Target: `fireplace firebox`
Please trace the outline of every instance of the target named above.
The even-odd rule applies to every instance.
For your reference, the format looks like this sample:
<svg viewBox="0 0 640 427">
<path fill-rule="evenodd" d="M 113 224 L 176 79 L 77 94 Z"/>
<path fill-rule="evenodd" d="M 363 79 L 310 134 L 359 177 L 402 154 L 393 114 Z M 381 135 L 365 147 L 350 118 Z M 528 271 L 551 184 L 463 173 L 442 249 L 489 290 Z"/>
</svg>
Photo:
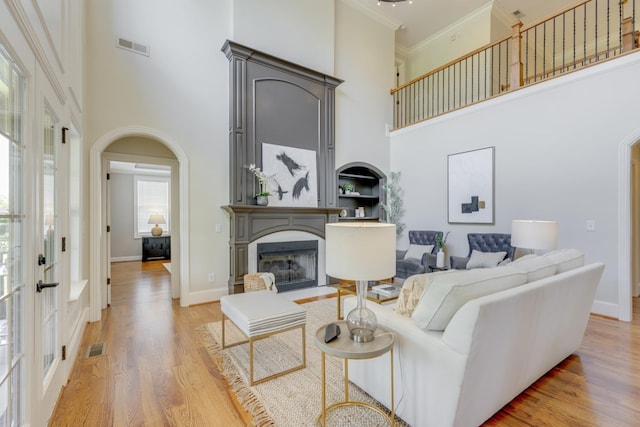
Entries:
<svg viewBox="0 0 640 427">
<path fill-rule="evenodd" d="M 294 241 L 284 242 L 262 243 L 257 244 L 257 271 L 262 272 L 269 272 L 274 274 L 277 288 L 279 292 L 310 287 L 318 285 L 318 244 L 317 240 L 311 240 L 309 241 Z"/>
</svg>

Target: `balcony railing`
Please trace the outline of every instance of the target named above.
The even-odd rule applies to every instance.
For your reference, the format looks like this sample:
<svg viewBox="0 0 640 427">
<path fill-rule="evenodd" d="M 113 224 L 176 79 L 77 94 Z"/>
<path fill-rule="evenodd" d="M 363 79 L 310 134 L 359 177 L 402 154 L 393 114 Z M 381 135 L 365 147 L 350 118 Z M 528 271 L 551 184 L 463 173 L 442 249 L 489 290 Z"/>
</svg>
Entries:
<svg viewBox="0 0 640 427">
<path fill-rule="evenodd" d="M 407 126 L 508 92 L 529 85 L 570 72 L 597 62 L 610 59 L 638 48 L 639 42 L 635 24 L 636 0 L 588 0 L 566 9 L 538 23 L 525 27 L 518 21 L 512 27 L 512 35 L 485 46 L 419 77 L 391 91 L 394 103 L 394 129 Z"/>
</svg>

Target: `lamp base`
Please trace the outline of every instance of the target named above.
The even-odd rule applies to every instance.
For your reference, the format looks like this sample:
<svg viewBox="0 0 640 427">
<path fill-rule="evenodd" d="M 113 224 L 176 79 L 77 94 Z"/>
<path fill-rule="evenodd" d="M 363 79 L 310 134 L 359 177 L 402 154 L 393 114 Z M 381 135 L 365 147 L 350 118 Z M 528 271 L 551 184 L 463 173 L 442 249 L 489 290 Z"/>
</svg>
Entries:
<svg viewBox="0 0 640 427">
<path fill-rule="evenodd" d="M 368 342 L 373 341 L 375 332 L 377 328 L 377 319 L 374 312 L 367 308 L 366 305 L 367 281 L 358 281 L 357 282 L 357 292 L 358 306 L 349 312 L 346 319 L 347 326 L 350 333 L 350 338 L 356 342 Z"/>
<path fill-rule="evenodd" d="M 161 236 L 163 232 L 163 230 L 159 225 L 155 225 L 151 230 L 151 235 L 155 237 Z"/>
</svg>

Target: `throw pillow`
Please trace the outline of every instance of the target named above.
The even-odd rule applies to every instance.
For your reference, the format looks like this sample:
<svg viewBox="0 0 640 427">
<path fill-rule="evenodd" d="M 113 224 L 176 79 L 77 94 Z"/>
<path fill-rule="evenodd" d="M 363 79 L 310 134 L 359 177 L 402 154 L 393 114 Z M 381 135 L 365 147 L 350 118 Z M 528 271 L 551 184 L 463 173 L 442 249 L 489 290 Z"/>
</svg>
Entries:
<svg viewBox="0 0 640 427">
<path fill-rule="evenodd" d="M 567 248 L 545 253 L 544 256 L 549 258 L 553 263 L 557 265 L 557 274 L 567 271 L 580 267 L 584 265 L 584 253 L 576 249 L 568 248 Z"/>
<path fill-rule="evenodd" d="M 410 244 L 408 249 L 405 254 L 404 259 L 414 259 L 421 260 L 424 253 L 431 253 L 435 245 L 428 245 Z"/>
<path fill-rule="evenodd" d="M 428 273 L 413 275 L 409 277 L 404 281 L 399 295 L 394 306 L 393 310 L 397 313 L 407 317 L 411 317 L 424 291 L 430 284 L 436 275 L 447 273 L 454 270 L 449 270 L 445 271 L 440 271 L 432 273 Z"/>
<path fill-rule="evenodd" d="M 418 327 L 429 330 L 444 330 L 459 308 L 472 299 L 491 294 L 526 283 L 526 274 L 510 266 L 506 266 L 498 268 L 467 270 L 456 270 L 449 274 L 439 275 L 434 278 L 424 292 L 412 316 Z"/>
<path fill-rule="evenodd" d="M 527 283 L 555 275 L 558 268 L 549 258 L 532 254 L 521 257 L 513 261 L 510 265 L 527 274 Z"/>
<path fill-rule="evenodd" d="M 467 269 L 482 268 L 490 268 L 495 267 L 506 257 L 506 252 L 481 252 L 474 249 L 468 262 L 466 267 Z"/>
</svg>

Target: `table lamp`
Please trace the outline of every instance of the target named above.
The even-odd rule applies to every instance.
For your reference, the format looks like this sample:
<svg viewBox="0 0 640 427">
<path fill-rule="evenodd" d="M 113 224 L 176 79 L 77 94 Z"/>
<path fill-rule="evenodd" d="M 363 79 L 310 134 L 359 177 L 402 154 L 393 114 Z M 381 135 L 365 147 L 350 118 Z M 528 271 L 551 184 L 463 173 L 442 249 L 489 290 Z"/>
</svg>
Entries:
<svg viewBox="0 0 640 427">
<path fill-rule="evenodd" d="M 326 262 L 326 273 L 330 276 L 342 279 L 355 281 L 357 292 L 357 307 L 346 316 L 346 323 L 352 340 L 358 342 L 368 342 L 373 340 L 375 331 L 377 327 L 377 320 L 375 314 L 366 307 L 367 286 L 369 280 L 381 280 L 395 276 L 395 269 L 396 233 L 394 224 L 370 222 L 352 222 L 350 223 L 334 223 L 326 224 L 325 230 Z"/>
<path fill-rule="evenodd" d="M 152 237 L 153 236 L 161 236 L 163 232 L 163 230 L 159 225 L 159 224 L 163 224 L 167 223 L 163 215 L 159 214 L 152 214 L 148 220 L 148 224 L 155 224 L 155 225 L 151 230 Z"/>
<path fill-rule="evenodd" d="M 518 248 L 531 249 L 533 254 L 536 250 L 548 250 L 557 248 L 557 221 L 521 220 L 513 220 L 511 231 L 511 246 Z"/>
</svg>

